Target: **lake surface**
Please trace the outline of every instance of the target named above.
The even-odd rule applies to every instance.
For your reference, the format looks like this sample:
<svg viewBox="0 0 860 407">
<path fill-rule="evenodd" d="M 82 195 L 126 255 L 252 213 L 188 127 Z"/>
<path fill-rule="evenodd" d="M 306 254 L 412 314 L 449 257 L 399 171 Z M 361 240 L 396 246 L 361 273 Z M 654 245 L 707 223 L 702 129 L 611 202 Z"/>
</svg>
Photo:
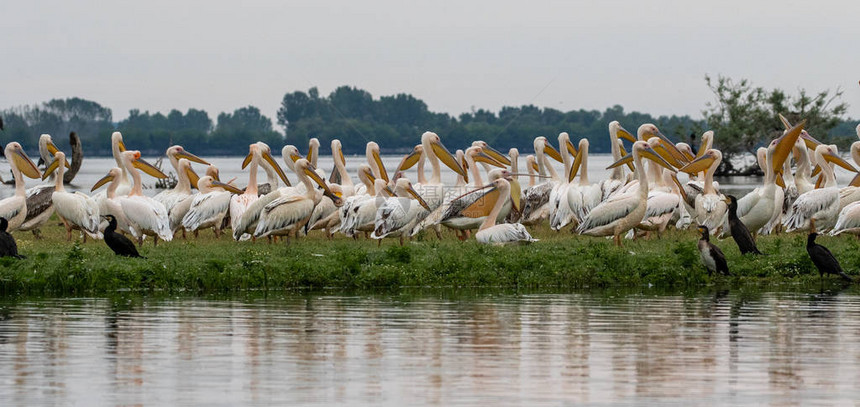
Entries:
<svg viewBox="0 0 860 407">
<path fill-rule="evenodd" d="M 646 289 L 630 292 L 520 293 L 494 290 L 404 291 L 375 295 L 336 292 L 260 294 L 228 298 L 118 296 L 114 298 L 0 299 L 0 405 L 248 405 L 252 404 L 307 405 L 541 405 L 666 403 L 679 406 L 707 404 L 851 404 L 860 399 L 860 300 L 857 289 L 812 290 L 805 292 L 716 291 L 669 295 Z"/>
</svg>

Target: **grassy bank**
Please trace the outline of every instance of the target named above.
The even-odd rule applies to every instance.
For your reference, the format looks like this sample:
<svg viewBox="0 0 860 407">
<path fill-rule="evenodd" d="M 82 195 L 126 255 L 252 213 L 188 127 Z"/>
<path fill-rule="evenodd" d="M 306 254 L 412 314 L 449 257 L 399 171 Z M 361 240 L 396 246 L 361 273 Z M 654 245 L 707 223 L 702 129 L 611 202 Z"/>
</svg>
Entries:
<svg viewBox="0 0 860 407">
<path fill-rule="evenodd" d="M 140 252 L 147 259 L 128 259 L 115 256 L 102 241 L 89 241 L 85 244 L 66 242 L 61 228 L 52 226 L 43 230 L 44 240 L 36 240 L 28 233 L 16 233 L 21 253 L 29 257 L 25 260 L 0 259 L 0 292 L 7 294 L 67 294 L 106 293 L 121 290 L 149 290 L 217 292 L 252 289 L 322 288 L 463 287 L 551 288 L 628 287 L 651 285 L 682 288 L 718 283 L 736 285 L 786 283 L 795 284 L 818 283 L 818 274 L 805 252 L 805 235 L 797 234 L 759 238 L 759 246 L 768 256 L 741 256 L 731 239 L 717 242 L 726 254 L 733 277 L 708 277 L 699 260 L 694 232 L 671 232 L 661 239 L 626 241 L 623 248 L 615 248 L 610 240 L 583 237 L 540 229 L 534 234 L 543 241 L 527 246 L 511 247 L 488 247 L 472 241 L 459 242 L 450 235 L 440 241 L 428 234 L 400 248 L 394 240 L 385 240 L 380 248 L 375 241 L 353 240 L 341 237 L 327 241 L 315 235 L 291 243 L 235 242 L 226 238 L 215 240 L 210 232 L 203 233 L 200 239 L 178 240 L 153 248 L 149 241 Z M 850 236 L 836 238 L 822 237 L 818 240 L 831 249 L 851 276 L 857 276 L 860 265 L 860 241 Z"/>
</svg>

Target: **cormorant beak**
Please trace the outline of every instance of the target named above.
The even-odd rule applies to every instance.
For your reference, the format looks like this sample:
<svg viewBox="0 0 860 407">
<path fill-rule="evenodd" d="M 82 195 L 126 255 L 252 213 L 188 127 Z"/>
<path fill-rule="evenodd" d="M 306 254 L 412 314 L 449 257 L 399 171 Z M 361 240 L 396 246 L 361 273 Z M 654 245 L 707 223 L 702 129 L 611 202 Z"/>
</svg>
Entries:
<svg viewBox="0 0 860 407">
<path fill-rule="evenodd" d="M 442 162 L 457 174 L 467 177 L 466 172 L 464 168 L 458 164 L 456 159 L 444 145 L 439 141 L 431 141 L 431 147 L 434 153 L 437 157 Z"/>
<path fill-rule="evenodd" d="M 92 192 L 104 185 L 114 180 L 115 176 L 114 175 L 109 173 L 105 176 L 96 182 L 92 188 L 91 187 L 91 192 Z"/>
<path fill-rule="evenodd" d="M 417 164 L 420 159 L 422 155 L 420 149 L 416 147 L 408 154 L 403 158 L 397 169 L 398 172 L 405 171 Z"/>
<path fill-rule="evenodd" d="M 37 167 L 22 149 L 18 148 L 14 153 L 12 158 L 15 162 L 16 166 L 19 170 L 23 174 L 30 178 L 35 179 L 39 179 L 41 175 Z"/>
<path fill-rule="evenodd" d="M 184 158 L 190 161 L 202 164 L 209 165 L 210 163 L 184 149 L 174 155 L 178 159 Z M 243 167 L 244 169 L 244 164 Z"/>
</svg>

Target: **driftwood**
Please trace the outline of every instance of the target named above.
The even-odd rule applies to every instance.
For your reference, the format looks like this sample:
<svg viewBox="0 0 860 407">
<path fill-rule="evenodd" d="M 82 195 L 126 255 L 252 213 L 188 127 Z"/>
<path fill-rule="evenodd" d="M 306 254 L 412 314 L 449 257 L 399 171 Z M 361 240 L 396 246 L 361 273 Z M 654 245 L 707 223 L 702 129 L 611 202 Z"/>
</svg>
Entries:
<svg viewBox="0 0 860 407">
<path fill-rule="evenodd" d="M 82 166 L 83 156 L 82 145 L 81 141 L 76 132 L 70 132 L 70 141 L 72 159 L 70 164 L 70 168 L 65 172 L 63 182 L 66 184 L 70 184 Z"/>
</svg>

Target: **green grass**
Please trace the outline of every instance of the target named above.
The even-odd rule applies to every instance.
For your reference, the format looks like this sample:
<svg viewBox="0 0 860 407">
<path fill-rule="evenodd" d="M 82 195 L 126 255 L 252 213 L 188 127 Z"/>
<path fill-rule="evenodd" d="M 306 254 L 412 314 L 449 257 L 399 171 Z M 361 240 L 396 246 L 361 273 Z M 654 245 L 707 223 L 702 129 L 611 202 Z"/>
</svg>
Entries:
<svg viewBox="0 0 860 407">
<path fill-rule="evenodd" d="M 375 241 L 336 238 L 328 242 L 315 232 L 309 237 L 286 243 L 235 242 L 224 236 L 219 241 L 213 238 L 211 231 L 204 232 L 199 239 L 178 240 L 153 247 L 150 239 L 140 251 L 148 259 L 129 259 L 115 256 L 102 241 L 66 242 L 64 230 L 53 222 L 43 232 L 44 239 L 35 241 L 30 233 L 16 232 L 20 252 L 29 258 L 25 260 L 0 258 L 0 294 L 87 294 L 123 291 L 218 292 L 304 288 L 373 289 L 407 287 L 501 287 L 514 289 L 635 287 L 651 285 L 669 289 L 681 289 L 711 285 L 748 286 L 778 284 L 818 284 L 819 277 L 805 251 L 805 234 L 760 237 L 759 246 L 768 256 L 741 256 L 732 240 L 715 241 L 726 254 L 733 277 L 709 277 L 700 262 L 696 246 L 697 234 L 692 231 L 670 232 L 660 239 L 625 241 L 625 248 L 615 248 L 610 240 L 572 235 L 568 232 L 555 233 L 542 228 L 534 233 L 541 241 L 531 245 L 500 247 L 480 245 L 474 241 L 460 242 L 449 233 L 440 241 L 430 234 L 421 236 L 401 248 L 395 239 L 384 240 L 380 248 Z M 832 250 L 850 275 L 856 275 L 860 264 L 860 241 L 850 235 L 836 238 L 820 237 L 818 241 Z M 826 277 L 828 283 L 836 284 L 836 277 Z"/>
</svg>

